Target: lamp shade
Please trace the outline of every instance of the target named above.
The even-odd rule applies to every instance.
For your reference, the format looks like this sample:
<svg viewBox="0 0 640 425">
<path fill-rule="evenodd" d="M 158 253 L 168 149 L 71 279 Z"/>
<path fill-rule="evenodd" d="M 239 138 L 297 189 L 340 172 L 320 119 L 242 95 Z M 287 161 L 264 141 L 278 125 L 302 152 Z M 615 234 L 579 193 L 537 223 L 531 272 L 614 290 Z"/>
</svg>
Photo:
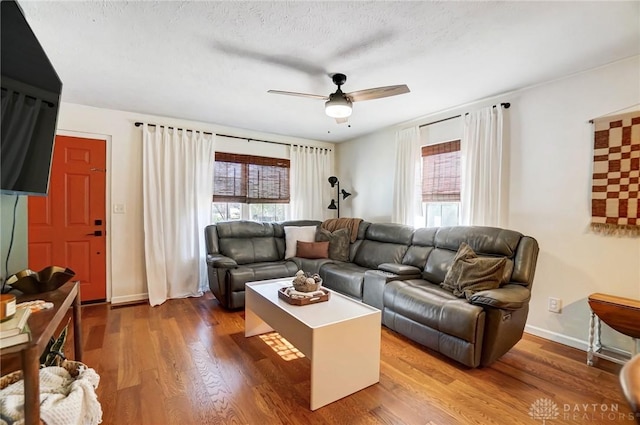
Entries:
<svg viewBox="0 0 640 425">
<path fill-rule="evenodd" d="M 348 99 L 342 96 L 336 96 L 335 97 L 333 93 L 330 98 L 325 104 L 325 110 L 326 114 L 330 117 L 337 118 L 345 118 L 350 116 L 352 112 L 352 102 Z"/>
<path fill-rule="evenodd" d="M 343 200 L 352 195 L 350 194 L 352 193 L 347 192 L 346 190 L 342 189 L 341 191 L 343 198 Z"/>
<path fill-rule="evenodd" d="M 337 209 L 337 207 L 334 199 L 332 199 L 329 206 L 328 205 L 328 209 L 335 210 Z"/>
</svg>

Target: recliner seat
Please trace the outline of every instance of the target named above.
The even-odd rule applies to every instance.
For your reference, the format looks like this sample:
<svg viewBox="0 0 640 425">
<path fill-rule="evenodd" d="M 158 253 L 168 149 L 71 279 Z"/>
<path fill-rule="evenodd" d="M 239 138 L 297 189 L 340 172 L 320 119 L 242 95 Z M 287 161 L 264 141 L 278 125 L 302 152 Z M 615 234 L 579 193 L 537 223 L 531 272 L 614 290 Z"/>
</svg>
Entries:
<svg viewBox="0 0 640 425">
<path fill-rule="evenodd" d="M 440 352 L 470 367 L 490 364 L 505 353 L 521 339 L 528 313 L 528 305 L 538 252 L 538 246 L 535 239 L 510 230 L 486 227 L 459 226 L 436 229 L 417 229 L 414 235 L 414 240 L 433 244 L 425 263 L 421 278 L 417 279 L 391 281 L 384 286 L 382 321 L 384 325 L 430 348 Z M 514 264 L 507 284 L 499 288 L 477 292 L 469 299 L 456 297 L 450 292 L 440 287 L 461 243 L 466 241 L 480 256 L 505 257 Z"/>
<path fill-rule="evenodd" d="M 214 295 L 225 308 L 236 309 L 244 307 L 244 298 L 245 286 L 246 282 L 293 276 L 299 268 L 294 261 L 284 259 L 285 248 L 284 235 L 284 226 L 302 226 L 319 225 L 320 221 L 312 221 L 302 220 L 279 223 L 261 223 L 249 221 L 238 221 L 224 222 L 207 226 L 205 230 L 205 239 L 207 247 L 207 260 L 209 283 L 210 289 Z"/>
<path fill-rule="evenodd" d="M 325 264 L 320 268 L 320 275 L 323 279 L 323 286 L 327 287 L 360 300 L 363 298 L 363 288 L 365 271 L 378 269 L 379 265 L 385 263 L 400 263 L 410 245 L 414 229 L 412 227 L 394 224 L 369 223 L 366 228 L 363 237 L 359 239 L 359 243 L 350 262 L 333 262 Z"/>
</svg>

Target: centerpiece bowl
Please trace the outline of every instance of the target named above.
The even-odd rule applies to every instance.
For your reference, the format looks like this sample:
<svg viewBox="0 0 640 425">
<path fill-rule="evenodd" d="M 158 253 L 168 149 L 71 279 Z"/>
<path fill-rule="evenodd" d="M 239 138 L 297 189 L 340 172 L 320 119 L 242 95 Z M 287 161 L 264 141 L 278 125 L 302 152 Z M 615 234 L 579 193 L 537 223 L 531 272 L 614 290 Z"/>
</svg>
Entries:
<svg viewBox="0 0 640 425">
<path fill-rule="evenodd" d="M 6 283 L 14 289 L 18 290 L 25 294 L 36 294 L 55 290 L 75 276 L 75 272 L 71 269 L 57 266 L 49 266 L 38 272 L 27 269 L 17 273 L 8 278 Z"/>
<path fill-rule="evenodd" d="M 317 273 L 313 274 L 301 270 L 296 273 L 293 282 L 293 286 L 296 291 L 303 292 L 313 292 L 319 290 L 322 284 L 322 279 Z"/>
</svg>

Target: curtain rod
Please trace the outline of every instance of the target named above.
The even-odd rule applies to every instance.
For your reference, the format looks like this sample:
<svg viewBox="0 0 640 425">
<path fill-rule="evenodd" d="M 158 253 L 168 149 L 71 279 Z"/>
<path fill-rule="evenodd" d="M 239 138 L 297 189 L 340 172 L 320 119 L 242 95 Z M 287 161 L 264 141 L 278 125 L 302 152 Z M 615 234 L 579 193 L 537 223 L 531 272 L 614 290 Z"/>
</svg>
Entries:
<svg viewBox="0 0 640 425">
<path fill-rule="evenodd" d="M 418 128 L 420 128 L 432 125 L 438 123 L 442 122 L 461 117 L 462 115 L 460 114 L 458 115 L 446 118 L 432 122 L 420 125 Z M 511 105 L 509 104 L 511 103 L 505 102 L 507 103 L 502 103 L 499 105 L 505 108 L 505 109 L 509 109 Z M 493 105 L 494 109 L 497 105 Z M 468 116 L 468 113 L 464 114 Z"/>
<path fill-rule="evenodd" d="M 221 134 L 215 133 L 215 135 L 218 136 L 232 138 L 236 139 L 245 140 L 249 142 L 254 141 L 273 144 L 289 146 L 293 146 L 294 144 L 282 142 L 270 141 L 252 138 L 243 137 Z M 173 129 L 175 127 L 152 124 L 146 124 L 153 127 L 158 126 L 165 127 L 169 129 Z M 195 130 L 178 128 L 176 129 L 189 132 L 193 132 Z M 142 122 L 135 122 L 135 126 L 138 127 L 142 125 Z M 214 133 L 208 132 L 202 131 L 202 134 L 213 135 Z M 329 152 L 332 149 L 324 148 L 319 147 L 319 149 L 327 149 Z"/>
</svg>

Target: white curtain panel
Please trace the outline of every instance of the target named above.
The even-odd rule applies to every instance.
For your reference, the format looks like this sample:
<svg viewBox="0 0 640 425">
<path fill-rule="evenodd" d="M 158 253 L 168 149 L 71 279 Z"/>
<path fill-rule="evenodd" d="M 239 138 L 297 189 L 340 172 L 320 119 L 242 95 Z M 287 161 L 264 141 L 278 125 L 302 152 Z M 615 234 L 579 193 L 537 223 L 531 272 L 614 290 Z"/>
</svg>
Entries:
<svg viewBox="0 0 640 425">
<path fill-rule="evenodd" d="M 420 136 L 418 126 L 397 131 L 396 136 L 396 165 L 394 178 L 393 197 L 392 222 L 413 226 L 415 226 L 416 217 L 421 216 L 421 165 Z"/>
<path fill-rule="evenodd" d="M 331 217 L 328 207 L 331 199 L 331 189 L 328 179 L 334 173 L 334 156 L 332 151 L 328 149 L 315 147 L 292 145 L 290 153 L 290 219 L 297 219 L 324 220 Z"/>
<path fill-rule="evenodd" d="M 168 299 L 202 295 L 207 286 L 207 275 L 205 259 L 204 227 L 210 223 L 211 217 L 215 152 L 215 136 L 193 131 L 186 131 L 156 126 L 152 129 L 145 123 L 143 129 L 143 216 L 145 263 L 149 301 L 152 306 L 159 305 Z"/>
<path fill-rule="evenodd" d="M 500 227 L 506 227 L 506 215 L 505 166 L 503 118 L 503 108 L 499 105 L 468 113 L 464 116 L 463 135 L 461 142 L 461 220 L 463 225 L 478 225 Z"/>
</svg>

